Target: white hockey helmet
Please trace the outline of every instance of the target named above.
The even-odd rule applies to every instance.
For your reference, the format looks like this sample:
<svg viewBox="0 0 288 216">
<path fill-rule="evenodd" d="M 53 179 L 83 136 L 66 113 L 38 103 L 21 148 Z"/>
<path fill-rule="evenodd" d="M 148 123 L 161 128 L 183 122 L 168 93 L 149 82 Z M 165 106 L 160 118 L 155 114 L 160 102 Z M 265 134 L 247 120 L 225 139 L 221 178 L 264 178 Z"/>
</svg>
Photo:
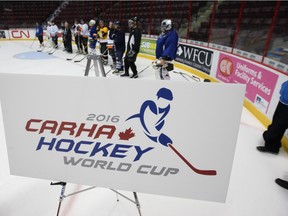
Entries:
<svg viewBox="0 0 288 216">
<path fill-rule="evenodd" d="M 171 30 L 173 26 L 172 20 L 170 19 L 164 19 L 161 24 L 161 31 L 165 32 Z"/>
<path fill-rule="evenodd" d="M 92 19 L 89 21 L 89 26 L 94 26 L 96 23 L 96 21 Z"/>
</svg>

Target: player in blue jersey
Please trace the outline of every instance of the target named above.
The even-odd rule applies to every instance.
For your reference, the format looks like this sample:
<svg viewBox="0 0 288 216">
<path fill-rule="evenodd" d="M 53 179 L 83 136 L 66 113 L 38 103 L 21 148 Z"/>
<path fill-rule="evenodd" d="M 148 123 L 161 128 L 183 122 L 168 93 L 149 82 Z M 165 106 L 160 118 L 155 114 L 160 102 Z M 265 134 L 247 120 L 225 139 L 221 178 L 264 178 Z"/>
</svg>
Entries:
<svg viewBox="0 0 288 216">
<path fill-rule="evenodd" d="M 153 66 L 156 72 L 156 79 L 166 80 L 170 80 L 169 71 L 173 71 L 174 67 L 175 66 L 171 63 L 176 57 L 178 42 L 178 35 L 176 31 L 173 27 L 173 25 L 172 20 L 168 19 L 166 19 L 162 21 L 161 26 L 161 30 L 162 32 L 159 37 L 156 43 L 156 58 L 157 60 L 153 62 Z"/>
<path fill-rule="evenodd" d="M 43 43 L 43 29 L 41 23 L 42 22 L 37 22 L 36 25 L 36 33 L 35 35 L 38 39 L 40 44 L 40 48 L 44 46 Z"/>
<path fill-rule="evenodd" d="M 89 43 L 90 47 L 92 50 L 93 52 L 96 48 L 97 38 L 97 32 L 96 21 L 92 19 L 92 20 L 89 21 L 89 28 L 90 26 L 89 33 Z"/>
</svg>

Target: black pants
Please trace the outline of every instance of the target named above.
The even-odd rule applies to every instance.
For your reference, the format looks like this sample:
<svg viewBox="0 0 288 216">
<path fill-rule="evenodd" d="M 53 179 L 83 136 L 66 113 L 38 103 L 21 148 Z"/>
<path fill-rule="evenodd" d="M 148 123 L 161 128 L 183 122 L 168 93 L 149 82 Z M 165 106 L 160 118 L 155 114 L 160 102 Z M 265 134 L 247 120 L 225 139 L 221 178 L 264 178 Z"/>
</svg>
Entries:
<svg viewBox="0 0 288 216">
<path fill-rule="evenodd" d="M 106 62 L 108 61 L 108 56 L 107 43 L 100 43 L 100 51 L 103 56 L 102 57 L 103 61 Z"/>
<path fill-rule="evenodd" d="M 81 50 L 84 50 L 85 53 L 88 53 L 88 38 L 81 36 L 80 38 Z M 83 44 L 83 48 L 82 46 Z"/>
<path fill-rule="evenodd" d="M 129 69 L 130 67 L 133 73 L 133 75 L 137 75 L 138 74 L 136 65 L 135 64 L 137 56 L 135 53 L 134 57 L 131 58 L 126 55 L 124 59 L 125 75 L 129 75 Z"/>
<path fill-rule="evenodd" d="M 82 50 L 80 47 L 80 36 L 76 34 L 75 37 L 75 42 L 77 46 L 78 51 Z"/>
<path fill-rule="evenodd" d="M 56 35 L 52 37 L 52 41 L 53 41 L 55 47 L 58 47 L 58 36 Z"/>
<path fill-rule="evenodd" d="M 42 45 L 43 41 L 43 35 L 39 35 L 41 36 L 38 36 L 39 43 Z"/>
<path fill-rule="evenodd" d="M 270 150 L 279 150 L 281 146 L 281 140 L 285 132 L 288 127 L 288 105 L 285 105 L 280 102 L 279 102 L 276 109 L 274 114 L 273 117 L 271 125 L 269 125 L 268 129 L 263 133 L 263 137 L 265 141 L 265 147 Z"/>
<path fill-rule="evenodd" d="M 70 38 L 66 38 L 65 41 L 65 48 L 67 52 L 72 53 L 72 39 Z"/>
<path fill-rule="evenodd" d="M 116 59 L 115 48 L 114 47 L 109 49 L 108 50 L 109 54 L 111 57 L 113 61 L 113 64 L 116 64 Z"/>
</svg>

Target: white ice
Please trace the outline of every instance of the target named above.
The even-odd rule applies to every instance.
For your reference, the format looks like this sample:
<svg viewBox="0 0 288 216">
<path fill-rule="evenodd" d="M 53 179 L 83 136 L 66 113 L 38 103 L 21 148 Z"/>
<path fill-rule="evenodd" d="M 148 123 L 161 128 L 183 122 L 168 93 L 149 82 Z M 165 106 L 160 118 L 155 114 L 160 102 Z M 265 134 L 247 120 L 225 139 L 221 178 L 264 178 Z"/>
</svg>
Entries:
<svg viewBox="0 0 288 216">
<path fill-rule="evenodd" d="M 178 215 L 185 216 L 197 215 L 202 216 L 287 216 L 288 212 L 288 191 L 276 185 L 274 179 L 280 177 L 288 180 L 288 156 L 282 149 L 279 156 L 264 154 L 256 151 L 255 147 L 263 143 L 262 134 L 265 129 L 257 119 L 244 108 L 242 116 L 231 179 L 226 204 L 145 194 L 138 193 L 143 216 L 174 216 Z M 60 190 L 60 186 L 50 186 L 50 181 L 10 175 L 2 115 L 0 110 L 0 216 L 47 216 L 56 215 Z M 38 46 L 36 41 L 31 48 L 31 41 L 24 42 L 16 41 L 0 41 L 0 73 L 20 73 L 77 76 L 84 76 L 86 61 L 75 63 L 65 59 L 74 56 L 64 53 L 60 48 L 52 55 L 56 58 L 34 60 L 13 58 L 15 55 L 28 52 L 36 52 Z M 93 215 L 106 216 L 127 216 L 138 215 L 135 205 L 122 198 L 117 202 L 115 193 L 106 188 L 98 188 L 64 199 L 60 216 L 89 216 Z M 139 71 L 151 64 L 151 60 L 138 57 L 137 64 Z M 67 184 L 66 194 L 83 189 L 90 186 Z M 154 79 L 154 69 L 150 68 L 140 74 L 140 79 Z M 171 80 L 185 80 L 181 75 L 171 73 Z M 132 192 L 120 191 L 129 197 L 133 198 Z M 109 73 L 110 78 L 119 78 L 115 75 Z M 38 55 L 47 55 L 46 50 Z M 104 70 L 108 71 L 110 67 L 106 66 Z M 89 76 L 95 76 L 92 71 Z M 177 72 L 183 70 L 176 68 Z"/>
</svg>

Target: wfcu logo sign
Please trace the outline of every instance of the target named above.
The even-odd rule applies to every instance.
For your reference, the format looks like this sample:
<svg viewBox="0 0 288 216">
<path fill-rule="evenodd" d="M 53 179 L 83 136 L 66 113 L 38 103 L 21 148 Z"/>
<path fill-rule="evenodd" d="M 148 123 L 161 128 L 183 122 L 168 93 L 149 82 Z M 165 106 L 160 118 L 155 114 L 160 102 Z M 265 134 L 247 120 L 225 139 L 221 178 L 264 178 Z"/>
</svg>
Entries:
<svg viewBox="0 0 288 216">
<path fill-rule="evenodd" d="M 55 152 L 63 157 L 63 162 L 66 166 L 90 168 L 122 172 L 130 172 L 132 169 L 138 174 L 169 176 L 169 175 L 178 175 L 179 169 L 172 167 L 159 167 L 156 165 L 141 164 L 141 160 L 149 155 L 155 149 L 155 145 L 162 148 L 169 148 L 194 172 L 201 175 L 216 175 L 216 170 L 201 170 L 192 165 L 175 147 L 172 139 L 174 139 L 162 131 L 166 124 L 165 119 L 169 114 L 171 107 L 170 103 L 173 101 L 173 94 L 171 90 L 166 88 L 160 88 L 152 99 L 144 101 L 136 113 L 126 117 L 118 116 L 88 114 L 86 120 L 81 123 L 70 121 L 59 121 L 43 119 L 29 119 L 26 123 L 25 128 L 28 133 L 32 133 L 39 134 L 39 139 L 35 146 L 35 151 Z M 144 135 L 148 141 L 145 145 L 136 145 L 133 140 L 138 134 Z M 134 132 L 134 129 L 128 123 L 132 121 L 136 122 L 142 130 Z M 125 159 L 126 160 L 119 163 L 114 159 Z M 119 122 L 122 127 L 126 126 L 126 130 L 120 129 Z M 153 116 L 150 119 L 146 116 Z M 147 146 L 149 142 L 152 146 Z"/>
<path fill-rule="evenodd" d="M 192 45 L 179 44 L 177 52 L 176 61 L 187 65 L 209 74 L 210 74 L 211 67 L 213 58 L 213 51 L 207 50 L 202 48 L 191 46 Z"/>
</svg>

